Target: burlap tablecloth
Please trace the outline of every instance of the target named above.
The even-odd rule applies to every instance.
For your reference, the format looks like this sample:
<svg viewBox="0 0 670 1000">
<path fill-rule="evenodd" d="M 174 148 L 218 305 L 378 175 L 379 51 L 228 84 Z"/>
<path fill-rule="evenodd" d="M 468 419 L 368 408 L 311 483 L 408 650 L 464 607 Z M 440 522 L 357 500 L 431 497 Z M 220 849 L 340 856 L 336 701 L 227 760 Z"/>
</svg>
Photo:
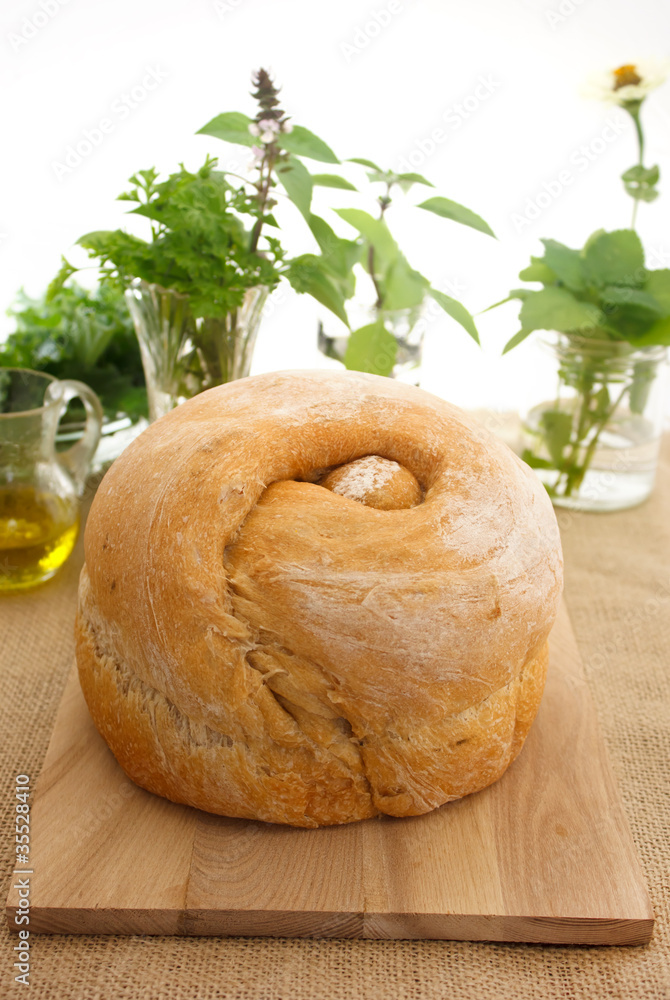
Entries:
<svg viewBox="0 0 670 1000">
<path fill-rule="evenodd" d="M 360 1000 L 402 997 L 408 1000 L 534 998 L 670 998 L 670 554 L 670 440 L 666 438 L 655 496 L 638 509 L 607 515 L 559 513 L 565 554 L 567 603 L 658 920 L 649 947 L 587 948 L 437 942 L 45 936 L 32 936 L 31 987 L 13 983 L 13 943 L 4 925 L 0 996 L 27 995 L 52 1000 L 227 998 L 238 1000 Z M 77 580 L 82 560 L 81 538 L 76 553 L 58 577 L 34 592 L 0 599 L 2 829 L 3 901 L 7 890 L 14 846 L 11 831 L 14 776 L 21 772 L 38 777 L 73 651 L 72 632 Z"/>
</svg>

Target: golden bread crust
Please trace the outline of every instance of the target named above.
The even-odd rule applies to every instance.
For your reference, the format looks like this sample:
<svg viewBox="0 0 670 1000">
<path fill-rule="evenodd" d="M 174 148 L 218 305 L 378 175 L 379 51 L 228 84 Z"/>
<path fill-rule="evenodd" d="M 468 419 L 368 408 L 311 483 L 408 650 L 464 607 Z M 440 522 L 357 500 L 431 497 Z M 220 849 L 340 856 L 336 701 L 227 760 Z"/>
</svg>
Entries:
<svg viewBox="0 0 670 1000">
<path fill-rule="evenodd" d="M 360 373 L 284 372 L 241 380 L 199 395 L 153 425 L 116 461 L 100 487 L 88 519 L 76 631 L 79 677 L 93 719 L 128 775 L 148 790 L 216 813 L 305 826 L 350 822 L 377 814 L 416 815 L 496 781 L 519 751 L 539 705 L 546 670 L 547 641 L 561 589 L 560 543 L 552 507 L 538 479 L 504 446 L 454 407 L 413 387 Z M 359 458 L 378 456 L 401 467 L 387 476 L 394 506 L 387 510 L 377 475 L 368 501 L 323 487 L 329 477 L 361 484 Z"/>
</svg>

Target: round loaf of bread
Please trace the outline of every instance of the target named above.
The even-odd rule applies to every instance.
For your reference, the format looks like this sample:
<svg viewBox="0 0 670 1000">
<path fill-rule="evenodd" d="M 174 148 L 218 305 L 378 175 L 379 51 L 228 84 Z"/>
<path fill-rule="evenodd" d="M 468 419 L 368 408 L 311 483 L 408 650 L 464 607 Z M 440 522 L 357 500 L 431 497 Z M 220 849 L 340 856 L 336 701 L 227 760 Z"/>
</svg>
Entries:
<svg viewBox="0 0 670 1000">
<path fill-rule="evenodd" d="M 76 629 L 79 676 L 93 720 L 128 776 L 151 792 L 215 813 L 308 827 L 349 822 L 380 814 L 417 816 L 498 780 L 522 746 L 541 699 L 548 658 L 547 642 L 563 583 L 560 544 L 554 510 L 540 481 L 507 447 L 455 407 L 421 390 L 385 378 L 352 372 L 275 372 L 238 381 L 199 394 L 152 425 L 115 461 L 98 490 L 87 523 Z"/>
</svg>

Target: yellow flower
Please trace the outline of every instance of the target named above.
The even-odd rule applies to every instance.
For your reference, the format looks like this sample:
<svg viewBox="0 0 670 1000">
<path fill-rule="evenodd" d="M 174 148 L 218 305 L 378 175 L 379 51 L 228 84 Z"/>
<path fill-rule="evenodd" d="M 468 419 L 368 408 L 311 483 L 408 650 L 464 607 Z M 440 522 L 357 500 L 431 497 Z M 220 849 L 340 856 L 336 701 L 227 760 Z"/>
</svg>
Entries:
<svg viewBox="0 0 670 1000">
<path fill-rule="evenodd" d="M 591 78 L 584 89 L 584 96 L 620 105 L 643 102 L 649 92 L 664 83 L 670 71 L 670 61 L 642 60 L 634 64 L 625 64 L 615 69 L 601 73 Z"/>
</svg>

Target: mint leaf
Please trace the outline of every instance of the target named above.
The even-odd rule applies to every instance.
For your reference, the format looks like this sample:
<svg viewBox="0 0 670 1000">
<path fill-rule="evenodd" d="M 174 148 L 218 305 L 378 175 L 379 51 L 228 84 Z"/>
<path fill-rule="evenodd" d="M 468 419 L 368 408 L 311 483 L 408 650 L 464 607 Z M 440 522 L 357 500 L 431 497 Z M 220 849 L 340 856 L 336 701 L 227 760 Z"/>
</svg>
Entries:
<svg viewBox="0 0 670 1000">
<path fill-rule="evenodd" d="M 641 335 L 630 340 L 636 347 L 641 346 L 670 346 L 670 317 L 665 316 L 654 323 Z"/>
<path fill-rule="evenodd" d="M 644 267 L 644 252 L 639 238 L 633 230 L 620 230 L 608 233 L 601 230 L 593 234 L 588 240 L 583 253 L 585 272 L 589 282 L 597 286 L 619 285 L 640 286 L 644 284 L 646 273 Z"/>
<path fill-rule="evenodd" d="M 478 215 L 464 206 L 458 203 L 442 197 L 433 197 L 417 206 L 433 213 L 441 217 L 446 218 L 478 230 L 495 238 L 495 234 L 484 220 Z"/>
<path fill-rule="evenodd" d="M 615 306 L 638 306 L 658 316 L 664 315 L 665 310 L 649 291 L 641 290 L 630 287 L 614 286 L 607 286 L 601 293 L 602 300 L 605 304 Z"/>
<path fill-rule="evenodd" d="M 236 144 L 252 147 L 257 141 L 249 132 L 249 126 L 253 120 L 240 112 L 229 112 L 218 115 L 200 129 L 196 134 L 203 134 Z"/>
<path fill-rule="evenodd" d="M 395 363 L 397 352 L 397 343 L 394 336 L 385 328 L 383 320 L 379 319 L 373 323 L 352 332 L 348 339 L 347 347 L 344 358 L 345 367 L 350 370 L 356 370 L 386 376 L 390 375 Z"/>
<path fill-rule="evenodd" d="M 531 264 L 519 272 L 519 279 L 526 281 L 536 281 L 548 285 L 555 284 L 557 277 L 555 273 L 541 258 L 531 257 Z"/>
<path fill-rule="evenodd" d="M 289 152 L 323 162 L 336 164 L 340 162 L 328 145 L 307 129 L 296 125 L 289 133 L 279 133 L 276 139 L 278 145 Z"/>
<path fill-rule="evenodd" d="M 580 252 L 551 239 L 541 240 L 545 248 L 544 263 L 549 269 L 554 272 L 558 281 L 572 291 L 580 291 L 584 289 L 585 283 L 583 269 L 583 260 Z"/>
<path fill-rule="evenodd" d="M 645 290 L 653 296 L 656 301 L 661 307 L 665 315 L 670 315 L 670 270 L 666 269 L 660 269 L 653 271 L 648 271 L 645 286 Z"/>
<path fill-rule="evenodd" d="M 555 330 L 564 332 L 585 331 L 592 330 L 599 325 L 601 314 L 598 308 L 590 304 L 579 301 L 567 290 L 554 287 L 550 287 L 530 293 L 522 303 L 520 317 L 523 332 L 531 332 L 538 329 L 550 331 Z"/>
</svg>

